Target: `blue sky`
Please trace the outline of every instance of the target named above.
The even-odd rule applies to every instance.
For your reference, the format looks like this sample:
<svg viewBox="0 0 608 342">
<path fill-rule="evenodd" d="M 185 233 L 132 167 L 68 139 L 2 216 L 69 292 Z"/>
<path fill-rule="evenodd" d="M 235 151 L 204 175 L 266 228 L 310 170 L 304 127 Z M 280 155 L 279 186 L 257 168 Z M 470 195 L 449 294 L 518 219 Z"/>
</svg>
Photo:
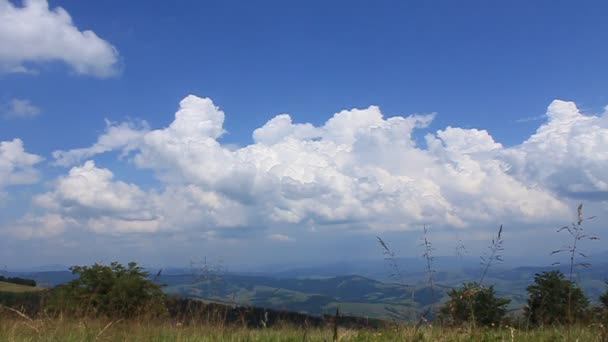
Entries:
<svg viewBox="0 0 608 342">
<path fill-rule="evenodd" d="M 110 258 L 103 253 L 115 245 L 117 257 L 153 263 L 185 263 L 202 252 L 236 261 L 246 256 L 256 262 L 268 262 L 289 251 L 293 259 L 375 257 L 374 235 L 384 234 L 402 242 L 407 254 L 415 255 L 421 224 L 430 224 L 446 254 L 455 236 L 470 236 L 472 245 L 485 243 L 498 221 L 519 227 L 512 239 L 528 240 L 571 218 L 577 202 L 584 199 L 599 221 L 608 208 L 607 152 L 608 61 L 606 3 L 599 1 L 514 1 L 508 2 L 466 1 L 366 1 L 246 2 L 233 1 L 131 2 L 35 1 L 23 2 L 0 0 L 0 95 L 0 142 L 7 142 L 0 156 L 0 204 L 0 230 L 6 237 L 0 245 L 6 264 L 58 262 L 69 263 Z M 292 125 L 279 120 L 255 137 L 254 131 L 282 113 L 289 113 Z M 62 161 L 52 152 L 93 148 Z M 336 112 L 360 108 L 344 115 L 337 125 L 325 124 Z M 206 121 L 213 127 L 194 132 L 187 129 Z M 109 143 L 102 154 L 94 145 L 98 138 Z M 178 123 L 174 114 L 181 108 L 188 117 Z M 327 244 L 343 251 L 330 253 Z M 479 180 L 476 184 L 464 184 L 472 177 Z M 166 129 L 173 121 L 180 129 Z M 386 119 L 398 115 L 404 122 Z M 184 242 L 201 241 L 187 248 Z M 190 221 L 176 219 L 193 214 Z M 34 255 L 27 263 L 22 256 Z"/>
</svg>

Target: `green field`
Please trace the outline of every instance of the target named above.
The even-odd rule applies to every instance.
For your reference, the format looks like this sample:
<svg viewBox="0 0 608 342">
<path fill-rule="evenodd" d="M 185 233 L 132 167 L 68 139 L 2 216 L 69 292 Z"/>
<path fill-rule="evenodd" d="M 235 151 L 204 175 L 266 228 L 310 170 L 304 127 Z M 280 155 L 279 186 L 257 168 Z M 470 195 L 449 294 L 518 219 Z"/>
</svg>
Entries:
<svg viewBox="0 0 608 342">
<path fill-rule="evenodd" d="M 207 325 L 183 325 L 179 322 L 120 321 L 100 320 L 84 321 L 59 319 L 49 320 L 29 320 L 25 318 L 13 318 L 0 320 L 0 341 L 177 341 L 334 341 L 334 332 L 331 326 L 307 330 L 288 326 L 265 329 L 250 329 L 237 326 Z M 568 332 L 563 328 L 553 328 L 537 329 L 528 331 L 506 327 L 501 327 L 494 329 L 444 329 L 436 327 L 424 326 L 417 331 L 412 325 L 376 330 L 359 330 L 338 328 L 337 341 L 540 341 L 567 341 Z M 605 341 L 607 337 L 605 329 L 595 326 L 571 328 L 570 341 Z"/>
<path fill-rule="evenodd" d="M 17 293 L 26 292 L 33 292 L 42 290 L 44 288 L 21 285 L 11 283 L 0 281 L 0 292 L 13 292 Z"/>
</svg>

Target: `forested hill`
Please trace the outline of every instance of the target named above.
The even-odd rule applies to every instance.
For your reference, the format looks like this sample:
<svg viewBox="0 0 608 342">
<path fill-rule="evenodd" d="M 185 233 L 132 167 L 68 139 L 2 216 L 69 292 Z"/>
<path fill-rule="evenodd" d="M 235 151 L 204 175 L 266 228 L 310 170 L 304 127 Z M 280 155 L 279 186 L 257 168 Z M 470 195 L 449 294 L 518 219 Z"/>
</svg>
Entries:
<svg viewBox="0 0 608 342">
<path fill-rule="evenodd" d="M 297 271 L 281 271 L 280 275 L 267 274 L 263 275 L 240 274 L 196 269 L 181 269 L 165 270 L 157 277 L 158 269 L 149 271 L 156 282 L 163 285 L 163 290 L 169 294 L 228 304 L 246 305 L 307 313 L 315 315 L 330 314 L 338 307 L 346 314 L 355 316 L 387 318 L 397 315 L 403 318 L 414 318 L 431 304 L 443 301 L 449 289 L 461 286 L 465 282 L 476 281 L 480 270 L 470 265 L 462 268 L 453 267 L 449 270 L 439 270 L 434 274 L 436 286 L 432 291 L 427 285 L 427 275 L 422 269 L 403 270 L 401 279 L 387 279 L 379 280 L 356 275 L 326 276 L 328 268 L 323 268 L 315 272 L 315 268 L 307 268 L 305 277 L 285 277 L 286 274 L 297 275 Z M 526 287 L 532 283 L 535 274 L 556 267 L 522 267 L 508 268 L 500 266 L 489 272 L 483 283 L 495 286 L 498 294 L 512 299 L 510 310 L 517 310 L 524 304 L 527 297 Z M 605 281 L 608 277 L 608 263 L 595 263 L 588 269 L 580 269 L 576 276 L 590 301 L 597 301 L 599 296 L 605 289 Z M 13 273 L 9 275 L 32 279 L 41 287 L 52 287 L 75 278 L 69 271 L 45 271 L 47 272 Z M 561 271 L 567 274 L 565 267 L 560 267 Z"/>
</svg>

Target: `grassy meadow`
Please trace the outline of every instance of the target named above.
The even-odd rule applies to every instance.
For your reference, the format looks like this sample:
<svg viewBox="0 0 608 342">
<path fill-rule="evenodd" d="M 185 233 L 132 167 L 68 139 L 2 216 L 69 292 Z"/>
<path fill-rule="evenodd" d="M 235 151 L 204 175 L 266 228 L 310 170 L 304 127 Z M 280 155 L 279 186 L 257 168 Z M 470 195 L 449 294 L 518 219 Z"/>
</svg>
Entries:
<svg viewBox="0 0 608 342">
<path fill-rule="evenodd" d="M 0 281 L 0 292 L 10 292 L 17 293 L 30 292 L 34 292 L 42 290 L 42 288 L 38 287 L 27 286 L 23 285 L 15 284 L 7 282 Z"/>
<path fill-rule="evenodd" d="M 10 319 L 3 319 L 0 323 L 0 341 L 7 341 L 219 341 L 399 341 L 551 341 L 607 341 L 606 329 L 600 326 L 586 326 L 572 327 L 569 340 L 566 328 L 538 328 L 530 330 L 511 328 L 507 326 L 492 329 L 474 328 L 447 328 L 424 326 L 416 331 L 414 326 L 396 326 L 379 330 L 338 328 L 336 338 L 332 327 L 307 329 L 286 325 L 263 329 L 253 329 L 245 327 L 201 324 L 181 324 L 177 322 L 131 321 L 46 319 L 32 320 L 22 317 L 17 317 Z"/>
</svg>

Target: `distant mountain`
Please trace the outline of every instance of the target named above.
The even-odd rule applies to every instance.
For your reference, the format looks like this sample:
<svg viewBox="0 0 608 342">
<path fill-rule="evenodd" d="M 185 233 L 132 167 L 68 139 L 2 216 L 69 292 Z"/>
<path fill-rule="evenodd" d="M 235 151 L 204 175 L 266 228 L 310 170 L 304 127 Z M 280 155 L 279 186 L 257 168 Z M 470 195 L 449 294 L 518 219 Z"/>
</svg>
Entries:
<svg viewBox="0 0 608 342">
<path fill-rule="evenodd" d="M 35 280 L 39 287 L 43 287 L 50 288 L 69 281 L 76 277 L 69 271 L 44 271 L 42 272 L 6 272 L 4 273 L 10 276 L 16 276 Z"/>
<path fill-rule="evenodd" d="M 70 267 L 65 265 L 59 264 L 47 264 L 49 265 L 34 266 L 30 267 L 12 268 L 9 269 L 5 272 L 20 273 L 44 272 L 55 271 L 67 271 Z"/>
<path fill-rule="evenodd" d="M 390 263 L 385 260 L 380 258 L 372 260 L 362 260 L 346 261 L 316 265 L 310 265 L 295 267 L 284 264 L 269 266 L 262 268 L 248 267 L 246 272 L 244 267 L 238 268 L 235 273 L 240 274 L 259 275 L 286 278 L 327 277 L 351 275 L 354 274 L 378 280 L 391 280 L 391 275 L 395 270 L 391 269 Z M 463 257 L 439 256 L 434 258 L 434 268 L 441 270 L 459 270 L 465 268 L 478 267 L 479 263 L 479 258 L 475 257 Z M 395 261 L 400 272 L 405 274 L 420 273 L 426 272 L 425 260 L 421 258 L 396 258 Z"/>
<path fill-rule="evenodd" d="M 248 305 L 290 311 L 295 311 L 315 315 L 332 314 L 338 306 L 341 312 L 347 315 L 380 318 L 389 318 L 397 313 L 401 318 L 414 319 L 418 314 L 420 309 L 433 302 L 427 290 L 410 288 L 395 284 L 386 283 L 356 275 L 325 278 L 277 278 L 261 276 L 226 275 L 163 275 L 157 280 L 164 285 L 166 293 L 192 298 L 198 298 L 226 304 Z"/>
<path fill-rule="evenodd" d="M 162 285 L 166 293 L 212 302 L 235 305 L 245 305 L 305 313 L 319 316 L 333 313 L 337 307 L 347 315 L 387 319 L 396 317 L 413 320 L 430 305 L 439 305 L 446 297 L 446 292 L 467 282 L 479 280 L 480 273 L 479 260 L 475 258 L 436 258 L 434 265 L 435 289 L 431 290 L 427 285 L 428 276 L 419 259 L 397 259 L 399 274 L 393 278 L 389 276 L 393 271 L 382 260 L 375 262 L 337 263 L 332 265 L 290 269 L 284 268 L 262 272 L 232 273 L 213 269 L 189 268 L 165 268 L 157 278 L 158 269 L 147 269 L 152 279 Z M 532 283 L 535 274 L 548 270 L 559 269 L 565 274 L 569 272 L 568 265 L 552 267 L 508 267 L 501 263 L 490 269 L 484 280 L 484 285 L 494 285 L 498 295 L 512 298 L 510 310 L 520 310 L 527 300 L 526 287 Z M 578 268 L 575 277 L 590 300 L 594 303 L 606 289 L 605 281 L 608 277 L 608 262 L 596 258 L 591 268 Z M 33 279 L 42 287 L 52 287 L 75 278 L 70 271 L 46 271 L 42 272 L 9 272 L 8 275 Z"/>
<path fill-rule="evenodd" d="M 283 271 L 271 276 L 230 274 L 166 275 L 160 277 L 159 281 L 165 285 L 166 292 L 186 297 L 199 298 L 216 302 L 249 305 L 301 312 L 317 315 L 331 313 L 337 307 L 346 314 L 379 318 L 391 318 L 396 312 L 402 317 L 414 318 L 429 305 L 441 303 L 445 299 L 447 291 L 468 282 L 479 280 L 480 271 L 478 266 L 468 268 L 458 267 L 436 272 L 434 276 L 436 286 L 433 292 L 427 285 L 427 275 L 424 270 L 408 268 L 401 272 L 401 279 L 381 281 L 358 275 L 349 275 L 328 277 L 319 275 L 322 269 Z M 484 280 L 484 285 L 494 285 L 498 295 L 512 298 L 510 310 L 519 310 L 525 304 L 527 297 L 526 288 L 533 282 L 534 274 L 549 270 L 558 269 L 567 274 L 568 266 L 552 267 L 524 267 L 508 268 L 499 265 L 489 271 Z M 588 269 L 578 269 L 576 278 L 590 300 L 594 303 L 606 289 L 604 281 L 608 276 L 608 263 L 599 263 Z M 299 275 L 299 278 L 290 278 L 285 275 Z M 315 276 L 301 276 L 306 274 Z"/>
</svg>

